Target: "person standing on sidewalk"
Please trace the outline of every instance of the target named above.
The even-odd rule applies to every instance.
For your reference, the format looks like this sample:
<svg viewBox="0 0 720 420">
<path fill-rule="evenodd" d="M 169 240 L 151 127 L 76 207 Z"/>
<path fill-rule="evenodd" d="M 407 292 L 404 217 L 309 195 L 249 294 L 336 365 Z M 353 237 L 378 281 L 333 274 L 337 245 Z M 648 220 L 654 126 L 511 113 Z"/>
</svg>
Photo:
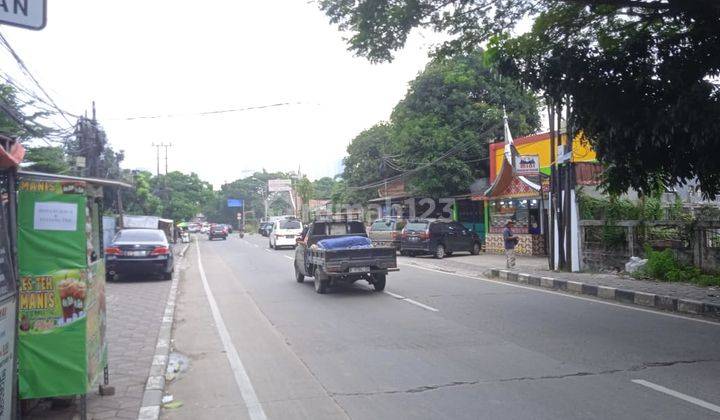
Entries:
<svg viewBox="0 0 720 420">
<path fill-rule="evenodd" d="M 518 241 L 518 237 L 513 235 L 512 228 L 514 225 L 514 221 L 509 219 L 506 223 L 505 228 L 503 232 L 504 245 L 506 257 L 506 267 L 510 269 L 515 267 L 515 257 L 514 250 L 516 246 Z"/>
</svg>

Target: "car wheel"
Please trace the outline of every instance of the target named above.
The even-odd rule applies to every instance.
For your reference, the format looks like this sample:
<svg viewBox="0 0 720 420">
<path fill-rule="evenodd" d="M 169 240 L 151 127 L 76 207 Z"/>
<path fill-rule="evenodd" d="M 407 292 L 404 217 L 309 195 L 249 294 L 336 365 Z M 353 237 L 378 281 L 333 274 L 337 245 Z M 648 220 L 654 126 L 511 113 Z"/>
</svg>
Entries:
<svg viewBox="0 0 720 420">
<path fill-rule="evenodd" d="M 314 281 L 314 286 L 316 293 L 321 294 L 326 294 L 328 285 L 328 277 L 322 269 L 318 269 L 315 274 Z"/>
<path fill-rule="evenodd" d="M 304 281 L 305 276 L 301 273 L 297 266 L 297 265 L 294 264 L 296 282 L 301 283 L 305 282 Z"/>
<path fill-rule="evenodd" d="M 475 242 L 470 252 L 473 255 L 477 255 L 480 253 L 481 249 L 481 247 L 479 243 Z"/>
<path fill-rule="evenodd" d="M 272 249 L 273 249 L 273 245 L 271 241 L 269 241 L 269 248 Z"/>
<path fill-rule="evenodd" d="M 406 256 L 408 255 L 407 251 L 402 251 L 401 249 L 400 254 L 402 256 Z"/>
<path fill-rule="evenodd" d="M 445 248 L 443 244 L 438 244 L 436 247 L 434 255 L 436 259 L 443 259 L 445 256 Z"/>
<path fill-rule="evenodd" d="M 375 291 L 380 292 L 384 290 L 385 289 L 386 281 L 386 274 L 374 274 L 373 277 L 373 281 L 372 283 L 375 290 Z"/>
</svg>

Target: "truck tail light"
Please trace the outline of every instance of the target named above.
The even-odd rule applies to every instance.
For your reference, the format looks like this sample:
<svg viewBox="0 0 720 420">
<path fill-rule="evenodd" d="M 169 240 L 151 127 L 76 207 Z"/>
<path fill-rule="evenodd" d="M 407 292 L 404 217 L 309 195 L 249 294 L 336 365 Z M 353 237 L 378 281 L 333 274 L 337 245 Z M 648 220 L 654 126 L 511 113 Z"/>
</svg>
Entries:
<svg viewBox="0 0 720 420">
<path fill-rule="evenodd" d="M 121 255 L 122 252 L 121 251 L 118 247 L 109 247 L 105 249 L 105 254 L 110 255 Z"/>
<path fill-rule="evenodd" d="M 151 256 L 158 255 L 168 255 L 169 253 L 169 248 L 164 246 L 157 246 L 159 247 L 155 247 L 150 253 Z"/>
<path fill-rule="evenodd" d="M 425 240 L 429 239 L 430 236 L 429 231 L 424 231 L 426 232 L 420 232 L 419 236 L 421 240 Z"/>
</svg>

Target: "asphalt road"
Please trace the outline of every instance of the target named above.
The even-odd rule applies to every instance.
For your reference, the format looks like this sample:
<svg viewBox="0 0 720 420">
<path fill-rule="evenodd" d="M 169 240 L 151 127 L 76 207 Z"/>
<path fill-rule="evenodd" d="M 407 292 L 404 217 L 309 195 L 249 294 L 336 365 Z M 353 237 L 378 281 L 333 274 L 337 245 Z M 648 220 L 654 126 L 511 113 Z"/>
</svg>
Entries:
<svg viewBox="0 0 720 420">
<path fill-rule="evenodd" d="M 699 419 L 720 417 L 720 324 L 509 284 L 433 271 L 403 264 L 400 272 L 389 274 L 386 293 L 375 292 L 363 280 L 350 287 L 334 288 L 328 295 L 315 294 L 311 279 L 300 285 L 293 280 L 292 250 L 269 250 L 267 239 L 254 234 L 241 239 L 235 233 L 229 240 L 208 242 L 203 236 L 187 256 L 192 265 L 182 276 L 176 312 L 175 347 L 190 358 L 190 367 L 167 390 L 185 405 L 179 409 L 162 411 L 166 418 L 222 418 L 485 419 L 611 418 L 616 419 Z"/>
</svg>

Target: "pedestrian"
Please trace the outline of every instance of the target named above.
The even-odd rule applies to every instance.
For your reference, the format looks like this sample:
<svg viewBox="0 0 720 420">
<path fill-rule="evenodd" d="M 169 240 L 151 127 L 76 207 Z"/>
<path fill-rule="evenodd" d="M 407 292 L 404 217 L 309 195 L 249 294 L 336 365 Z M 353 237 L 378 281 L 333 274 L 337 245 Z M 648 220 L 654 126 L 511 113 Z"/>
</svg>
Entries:
<svg viewBox="0 0 720 420">
<path fill-rule="evenodd" d="M 512 228 L 514 225 L 514 220 L 510 220 L 506 222 L 506 226 L 503 232 L 504 245 L 506 257 L 506 266 L 509 270 L 515 267 L 515 254 L 514 250 L 516 246 L 518 241 L 518 237 L 513 235 Z"/>
</svg>

